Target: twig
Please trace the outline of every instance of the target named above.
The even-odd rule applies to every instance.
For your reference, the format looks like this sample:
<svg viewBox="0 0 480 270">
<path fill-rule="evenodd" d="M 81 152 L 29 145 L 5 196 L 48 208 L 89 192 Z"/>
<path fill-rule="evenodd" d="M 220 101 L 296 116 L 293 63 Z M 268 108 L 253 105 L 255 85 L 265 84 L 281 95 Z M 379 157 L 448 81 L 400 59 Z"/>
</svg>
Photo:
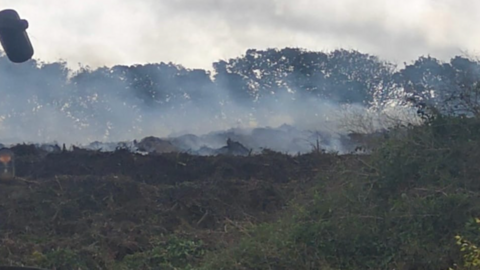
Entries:
<svg viewBox="0 0 480 270">
<path fill-rule="evenodd" d="M 239 226 L 233 221 L 227 217 L 225 217 L 225 220 L 236 228 L 241 232 L 246 234 L 246 235 L 250 237 L 251 235 L 247 232 L 244 230 L 245 229 Z"/>
<path fill-rule="evenodd" d="M 198 226 L 205 220 L 209 213 L 209 212 L 207 209 L 205 213 L 202 217 L 196 224 Z"/>
<path fill-rule="evenodd" d="M 19 177 L 16 177 L 15 176 L 14 181 L 18 181 L 26 183 L 31 184 L 39 185 L 39 182 L 31 181 L 24 178 Z"/>
</svg>

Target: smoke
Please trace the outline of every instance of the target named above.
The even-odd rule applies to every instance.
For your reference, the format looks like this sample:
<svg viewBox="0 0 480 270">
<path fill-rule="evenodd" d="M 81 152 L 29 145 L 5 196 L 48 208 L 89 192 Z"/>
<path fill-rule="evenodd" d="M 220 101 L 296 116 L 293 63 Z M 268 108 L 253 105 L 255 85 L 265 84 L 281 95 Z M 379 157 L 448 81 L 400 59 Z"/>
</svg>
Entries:
<svg viewBox="0 0 480 270">
<path fill-rule="evenodd" d="M 181 150 L 191 150 L 204 153 L 213 152 L 201 147 L 220 148 L 229 138 L 255 150 L 263 148 L 292 153 L 309 151 L 319 143 L 323 149 L 345 153 L 353 149 L 348 137 L 349 133 L 373 133 L 401 125 L 421 124 L 422 106 L 418 107 L 411 105 L 431 104 L 436 108 L 445 107 L 440 113 L 458 115 L 463 109 L 477 109 L 478 101 L 466 99 L 470 91 L 477 89 L 480 76 L 480 62 L 459 55 L 446 63 L 430 57 L 421 57 L 415 62 L 400 69 L 390 63 L 373 56 L 355 51 L 337 50 L 330 53 L 308 51 L 300 49 L 284 48 L 285 49 L 249 50 L 239 57 L 213 62 L 214 72 L 201 69 L 190 69 L 171 63 L 105 67 L 96 69 L 84 67 L 79 70 L 70 70 L 66 62 L 44 63 L 32 60 L 22 64 L 14 64 L 0 54 L 0 142 L 6 144 L 26 142 L 43 143 L 89 144 L 95 142 L 114 142 L 138 140 L 148 136 L 168 138 Z"/>
<path fill-rule="evenodd" d="M 0 56 L 0 138 L 2 143 L 19 143 L 23 142 L 44 143 L 54 142 L 85 145 L 95 141 L 108 142 L 131 141 L 149 136 L 172 137 L 188 134 L 202 135 L 212 133 L 210 139 L 204 138 L 205 146 L 216 147 L 223 145 L 228 137 L 235 138 L 251 147 L 267 147 L 288 152 L 308 151 L 318 136 L 328 140 L 324 146 L 333 150 L 342 148 L 338 135 L 350 132 L 339 125 L 347 110 L 338 99 L 364 98 L 356 92 L 342 91 L 352 86 L 343 84 L 359 78 L 346 78 L 339 70 L 350 70 L 347 65 L 341 66 L 338 57 L 346 56 L 361 59 L 367 59 L 363 55 L 335 53 L 331 55 L 331 70 L 323 77 L 309 81 L 314 87 L 325 87 L 331 98 L 324 98 L 308 93 L 300 87 L 297 74 L 290 72 L 288 77 L 285 68 L 274 63 L 251 78 L 242 73 L 243 61 L 252 55 L 263 55 L 267 58 L 257 58 L 259 65 L 288 52 L 294 52 L 298 55 L 291 59 L 310 54 L 299 50 L 286 49 L 285 51 L 273 50 L 262 52 L 251 52 L 246 56 L 230 60 L 225 70 L 236 69 L 230 73 L 212 74 L 204 70 L 191 70 L 178 65 L 164 63 L 132 66 L 116 66 L 109 68 L 70 70 L 66 62 L 44 63 L 32 60 L 22 64 L 13 64 L 4 56 Z M 359 103 L 352 103 L 349 108 L 355 108 L 355 114 L 368 112 L 369 108 Z M 336 77 L 346 80 L 335 85 L 323 80 Z M 222 136 L 211 132 L 226 131 Z M 378 61 L 378 68 L 381 72 L 383 65 Z M 286 65 L 291 60 L 282 60 Z M 356 85 L 353 90 L 362 88 Z M 382 128 L 375 124 L 375 129 Z"/>
<path fill-rule="evenodd" d="M 428 0 L 385 1 L 373 0 L 367 5 L 360 1 L 346 0 L 333 2 L 306 0 L 291 2 L 273 0 L 257 1 L 250 0 L 240 1 L 191 0 L 161 1 L 146 0 L 133 2 L 114 0 L 77 2 L 53 0 L 47 2 L 20 0 L 2 0 L 1 8 L 14 8 L 30 23 L 29 34 L 35 48 L 35 58 L 48 62 L 30 61 L 20 65 L 9 63 L 5 57 L 0 57 L 0 138 L 3 143 L 55 141 L 83 145 L 95 141 L 126 141 L 153 135 L 161 137 L 176 136 L 190 133 L 199 135 L 229 129 L 228 136 L 238 135 L 239 140 L 248 141 L 247 136 L 256 136 L 257 140 L 249 143 L 257 147 L 268 146 L 283 150 L 309 150 L 311 141 L 319 133 L 324 139 L 324 147 L 335 150 L 343 148 L 339 135 L 349 132 L 370 132 L 387 128 L 400 118 L 410 122 L 418 121 L 409 110 L 401 111 L 395 106 L 374 111 L 361 99 L 368 94 L 380 95 L 408 85 L 392 85 L 395 69 L 359 55 L 352 65 L 351 58 L 334 54 L 302 55 L 299 64 L 266 54 L 267 64 L 232 59 L 250 48 L 305 47 L 316 51 L 331 50 L 346 46 L 393 61 L 408 61 L 425 54 L 432 54 L 444 60 L 462 49 L 472 50 L 480 40 L 474 28 L 478 19 L 475 13 L 480 4 L 476 1 Z M 265 127 L 281 128 L 283 139 L 275 138 Z M 216 138 L 208 144 L 215 147 L 224 144 L 224 136 L 211 135 Z M 167 62 L 179 63 L 202 69 L 190 70 Z M 302 67 L 314 71 L 290 70 L 291 66 Z M 254 73 L 263 69 L 265 73 L 256 78 Z M 294 140 L 306 142 L 291 145 Z M 247 52 L 248 58 L 258 56 Z M 286 123 L 295 129 L 285 128 Z M 213 63 L 219 59 L 230 59 Z"/>
</svg>

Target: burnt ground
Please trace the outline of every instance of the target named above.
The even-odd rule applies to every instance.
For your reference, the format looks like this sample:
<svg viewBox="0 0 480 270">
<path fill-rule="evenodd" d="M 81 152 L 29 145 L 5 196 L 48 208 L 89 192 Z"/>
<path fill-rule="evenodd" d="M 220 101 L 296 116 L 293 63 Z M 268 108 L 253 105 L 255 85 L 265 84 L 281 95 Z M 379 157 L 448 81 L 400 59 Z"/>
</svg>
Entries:
<svg viewBox="0 0 480 270">
<path fill-rule="evenodd" d="M 0 265 L 24 265 L 48 266 L 46 255 L 57 249 L 71 249 L 86 260 L 85 264 L 91 269 L 107 269 L 112 262 L 120 261 L 127 255 L 148 249 L 152 244 L 152 239 L 172 234 L 183 235 L 202 240 L 207 248 L 217 248 L 235 240 L 244 226 L 275 219 L 290 200 L 303 192 L 316 182 L 319 173 L 326 172 L 340 160 L 349 157 L 316 153 L 294 156 L 267 151 L 262 154 L 244 157 L 238 156 L 196 156 L 176 153 L 157 155 L 141 155 L 122 150 L 108 153 L 84 150 L 68 151 L 46 154 L 30 145 L 19 145 L 12 148 L 16 155 L 17 181 L 0 183 Z M 63 269 L 60 262 L 57 269 Z"/>
</svg>

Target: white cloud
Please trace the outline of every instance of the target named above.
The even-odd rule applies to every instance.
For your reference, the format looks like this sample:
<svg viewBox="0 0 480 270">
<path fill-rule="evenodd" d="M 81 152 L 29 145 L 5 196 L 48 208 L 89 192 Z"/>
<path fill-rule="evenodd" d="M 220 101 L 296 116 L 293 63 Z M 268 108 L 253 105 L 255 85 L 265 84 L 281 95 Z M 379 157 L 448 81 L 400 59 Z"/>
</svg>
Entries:
<svg viewBox="0 0 480 270">
<path fill-rule="evenodd" d="M 175 62 L 188 67 L 210 68 L 212 62 L 219 59 L 238 56 L 249 48 L 283 47 L 288 46 L 302 47 L 313 50 L 329 50 L 341 47 L 355 49 L 374 54 L 396 61 L 410 61 L 427 54 L 446 59 L 465 50 L 473 51 L 480 42 L 480 34 L 475 28 L 480 21 L 476 12 L 480 7 L 480 2 L 472 0 L 370 0 L 366 1 L 356 0 L 299 0 L 295 1 L 279 0 L 170 0 L 166 1 L 144 0 L 104 0 L 100 1 L 90 0 L 75 1 L 53 0 L 0 0 L 0 8 L 15 8 L 30 24 L 29 34 L 35 47 L 35 58 L 46 61 L 55 61 L 61 58 L 69 62 L 70 66 L 75 66 L 79 63 L 92 66 L 154 62 Z"/>
</svg>

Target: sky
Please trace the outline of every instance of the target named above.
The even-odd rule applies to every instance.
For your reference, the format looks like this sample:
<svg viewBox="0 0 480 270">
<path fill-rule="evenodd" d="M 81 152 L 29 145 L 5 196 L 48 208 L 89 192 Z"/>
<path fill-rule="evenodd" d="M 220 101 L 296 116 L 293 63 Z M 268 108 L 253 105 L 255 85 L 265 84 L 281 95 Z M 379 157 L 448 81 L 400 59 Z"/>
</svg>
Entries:
<svg viewBox="0 0 480 270">
<path fill-rule="evenodd" d="M 28 31 L 35 50 L 34 58 L 43 62 L 66 61 L 73 70 L 81 65 L 93 67 L 168 62 L 173 62 L 189 68 L 211 69 L 211 64 L 216 61 L 241 56 L 248 48 L 258 49 L 296 47 L 319 51 L 328 51 L 340 48 L 353 49 L 372 54 L 397 63 L 410 62 L 423 55 L 429 55 L 445 60 L 453 56 L 466 53 L 476 55 L 480 39 L 480 32 L 475 28 L 480 22 L 480 1 L 474 0 L 298 0 L 115 0 L 87 0 L 77 1 L 55 0 L 0 0 L 0 9 L 14 8 L 30 25 Z"/>
</svg>

